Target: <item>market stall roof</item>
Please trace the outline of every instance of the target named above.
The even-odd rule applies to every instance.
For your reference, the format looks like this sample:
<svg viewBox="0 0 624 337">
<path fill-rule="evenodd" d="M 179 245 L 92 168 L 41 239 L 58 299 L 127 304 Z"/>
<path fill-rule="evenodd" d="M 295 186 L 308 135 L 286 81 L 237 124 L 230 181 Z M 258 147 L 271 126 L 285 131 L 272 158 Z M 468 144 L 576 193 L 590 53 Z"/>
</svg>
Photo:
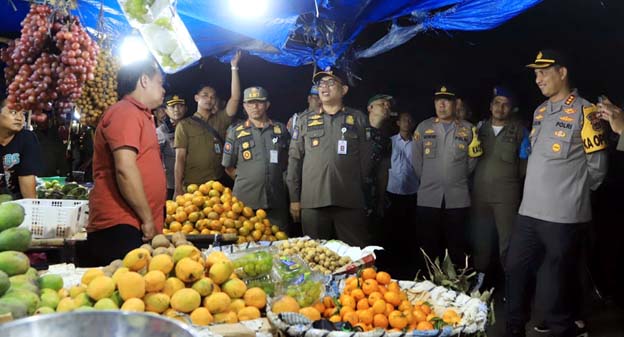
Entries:
<svg viewBox="0 0 624 337">
<path fill-rule="evenodd" d="M 495 27 L 535 5 L 542 0 L 317 0 L 185 0 L 177 2 L 177 10 L 203 57 L 215 56 L 227 61 L 234 50 L 243 49 L 270 62 L 292 66 L 315 63 L 322 68 L 339 63 L 340 59 L 346 54 L 345 59 L 372 57 L 404 43 L 420 32 L 433 29 L 444 30 L 483 30 Z M 113 37 L 122 37 L 132 31 L 117 0 L 77 0 L 78 7 L 75 12 L 93 33 L 98 26 Z M 21 0 L 0 0 L 0 11 L 2 15 L 0 22 L 0 36 L 20 31 L 20 22 L 28 11 L 28 2 Z M 392 22 L 389 32 L 374 44 L 357 50 L 352 47 L 357 37 L 367 26 L 379 22 Z M 253 17 L 244 17 L 231 4 L 235 2 L 256 6 L 260 3 L 266 4 L 266 12 Z M 128 0 L 139 3 L 170 0 Z M 104 20 L 99 20 L 101 12 Z"/>
</svg>

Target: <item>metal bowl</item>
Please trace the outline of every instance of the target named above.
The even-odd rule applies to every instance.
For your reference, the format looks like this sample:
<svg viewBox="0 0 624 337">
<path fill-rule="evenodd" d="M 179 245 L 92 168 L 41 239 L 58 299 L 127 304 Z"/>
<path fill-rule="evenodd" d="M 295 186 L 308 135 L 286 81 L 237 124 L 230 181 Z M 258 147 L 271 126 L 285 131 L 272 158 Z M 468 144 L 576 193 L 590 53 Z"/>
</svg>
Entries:
<svg viewBox="0 0 624 337">
<path fill-rule="evenodd" d="M 153 314 L 116 311 L 90 311 L 88 312 L 75 312 L 35 316 L 10 322 L 0 325 L 1 336 L 6 337 L 127 337 L 194 337 L 193 333 L 176 321 Z"/>
</svg>

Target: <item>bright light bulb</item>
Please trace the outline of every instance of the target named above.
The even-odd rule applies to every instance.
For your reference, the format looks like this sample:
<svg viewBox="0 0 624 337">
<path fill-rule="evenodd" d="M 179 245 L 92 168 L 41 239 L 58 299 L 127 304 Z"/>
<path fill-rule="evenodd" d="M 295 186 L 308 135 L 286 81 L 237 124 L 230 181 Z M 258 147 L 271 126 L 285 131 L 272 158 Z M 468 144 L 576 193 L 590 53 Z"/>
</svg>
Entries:
<svg viewBox="0 0 624 337">
<path fill-rule="evenodd" d="M 140 36 L 131 35 L 124 38 L 119 50 L 119 58 L 122 65 L 126 65 L 134 62 L 143 60 L 147 59 L 149 55 L 149 51 L 143 40 Z"/>
<path fill-rule="evenodd" d="M 267 10 L 268 4 L 267 0 L 229 0 L 230 6 L 230 10 L 238 16 L 245 18 L 251 18 L 263 16 Z"/>
</svg>

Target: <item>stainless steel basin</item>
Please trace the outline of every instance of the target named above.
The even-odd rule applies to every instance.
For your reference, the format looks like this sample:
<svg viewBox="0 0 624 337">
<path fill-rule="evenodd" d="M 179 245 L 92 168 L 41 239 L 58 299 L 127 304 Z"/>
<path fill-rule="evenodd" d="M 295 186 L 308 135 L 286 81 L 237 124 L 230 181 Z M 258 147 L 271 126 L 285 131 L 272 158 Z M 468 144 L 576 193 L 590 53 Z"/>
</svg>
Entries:
<svg viewBox="0 0 624 337">
<path fill-rule="evenodd" d="M 173 320 L 152 314 L 144 313 L 136 313 L 117 311 L 90 311 L 88 312 L 75 312 L 35 316 L 6 323 L 0 325 L 0 336 L 5 337 L 136 337 L 196 337 L 185 326 Z"/>
</svg>

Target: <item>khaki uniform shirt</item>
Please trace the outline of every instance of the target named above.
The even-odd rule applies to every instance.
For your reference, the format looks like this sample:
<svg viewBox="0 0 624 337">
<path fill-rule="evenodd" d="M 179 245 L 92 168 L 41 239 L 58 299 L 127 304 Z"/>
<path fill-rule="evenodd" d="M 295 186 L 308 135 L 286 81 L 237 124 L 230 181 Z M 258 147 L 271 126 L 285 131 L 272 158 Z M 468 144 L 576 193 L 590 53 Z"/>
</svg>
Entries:
<svg viewBox="0 0 624 337">
<path fill-rule="evenodd" d="M 301 202 L 301 208 L 316 208 L 330 206 L 336 206 L 348 208 L 365 208 L 364 187 L 364 180 L 370 172 L 371 139 L 368 118 L 360 111 L 346 107 L 334 115 L 330 115 L 323 112 L 317 113 L 308 113 L 300 117 L 295 127 L 290 146 L 287 181 L 291 202 Z M 347 145 L 340 150 L 343 154 L 339 154 L 339 145 Z"/>
<path fill-rule="evenodd" d="M 284 180 L 284 176 L 288 163 L 288 151 L 290 136 L 285 125 L 278 122 L 271 122 L 265 127 L 261 129 L 254 126 L 248 119 L 247 121 L 234 125 L 228 129 L 222 163 L 225 168 L 236 167 L 236 176 L 233 190 L 233 194 L 251 208 L 256 209 L 284 208 L 288 208 L 287 190 Z"/>
<path fill-rule="evenodd" d="M 223 173 L 223 168 L 221 165 L 223 146 L 214 135 L 203 126 L 196 121 L 190 118 L 185 118 L 176 126 L 174 148 L 185 148 L 187 151 L 185 168 L 184 169 L 184 184 L 202 184 L 211 180 L 216 180 L 222 177 Z M 207 123 L 214 128 L 223 139 L 225 139 L 226 132 L 232 121 L 232 117 L 227 116 L 226 111 L 222 110 L 214 114 L 208 119 Z M 201 118 L 196 112 L 194 116 Z"/>
<path fill-rule="evenodd" d="M 468 157 L 468 147 L 473 138 L 472 131 L 472 124 L 463 120 L 455 120 L 446 130 L 438 118 L 432 117 L 420 123 L 414 132 L 413 163 L 416 175 L 420 177 L 420 186 L 418 192 L 418 206 L 440 208 L 444 199 L 446 209 L 470 207 L 471 203 L 468 185 L 468 178 L 475 166 L 478 158 Z"/>
<path fill-rule="evenodd" d="M 591 107 L 591 103 L 581 98 L 575 90 L 565 101 L 554 103 L 547 101 L 536 109 L 533 120 L 533 127 L 530 136 L 532 150 L 528 160 L 527 172 L 522 203 L 518 214 L 550 222 L 563 223 L 583 223 L 591 220 L 590 190 L 598 188 L 607 172 L 607 154 L 605 150 L 586 154 L 581 135 L 584 121 L 583 108 Z"/>
<path fill-rule="evenodd" d="M 528 133 L 519 121 L 511 121 L 503 127 L 499 134 L 495 135 L 490 118 L 479 129 L 478 136 L 484 152 L 479 159 L 475 169 L 473 189 L 473 195 L 474 201 L 493 203 L 510 203 L 518 205 L 520 201 L 522 180 L 526 169 L 526 160 L 519 159 L 519 151 L 524 135 Z"/>
</svg>

